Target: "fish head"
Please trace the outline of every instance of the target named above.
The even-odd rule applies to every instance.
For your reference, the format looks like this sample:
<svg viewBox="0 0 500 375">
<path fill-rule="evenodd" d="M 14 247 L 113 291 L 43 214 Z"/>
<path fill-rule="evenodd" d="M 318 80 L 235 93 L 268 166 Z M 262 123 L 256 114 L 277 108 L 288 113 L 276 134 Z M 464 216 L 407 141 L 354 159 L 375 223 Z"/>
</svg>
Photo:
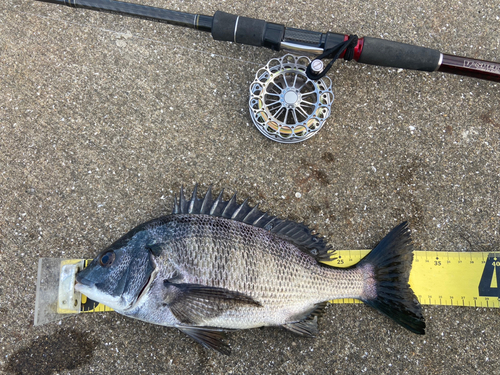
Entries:
<svg viewBox="0 0 500 375">
<path fill-rule="evenodd" d="M 133 307 L 139 298 L 147 292 L 156 272 L 156 264 L 155 257 L 151 249 L 151 239 L 146 230 L 132 234 L 119 240 L 100 253 L 88 266 L 77 274 L 75 290 L 82 293 L 92 300 L 99 302 L 118 311 L 123 311 Z"/>
</svg>

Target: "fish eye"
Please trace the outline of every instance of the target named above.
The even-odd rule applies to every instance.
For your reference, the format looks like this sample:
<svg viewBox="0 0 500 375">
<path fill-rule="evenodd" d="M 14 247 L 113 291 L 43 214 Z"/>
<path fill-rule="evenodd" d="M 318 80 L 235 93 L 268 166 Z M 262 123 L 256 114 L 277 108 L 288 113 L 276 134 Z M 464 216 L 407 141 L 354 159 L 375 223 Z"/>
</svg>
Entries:
<svg viewBox="0 0 500 375">
<path fill-rule="evenodd" d="M 115 259 L 115 254 L 113 251 L 109 251 L 101 255 L 99 262 L 100 260 L 100 265 L 104 267 L 107 267 L 111 265 Z"/>
</svg>

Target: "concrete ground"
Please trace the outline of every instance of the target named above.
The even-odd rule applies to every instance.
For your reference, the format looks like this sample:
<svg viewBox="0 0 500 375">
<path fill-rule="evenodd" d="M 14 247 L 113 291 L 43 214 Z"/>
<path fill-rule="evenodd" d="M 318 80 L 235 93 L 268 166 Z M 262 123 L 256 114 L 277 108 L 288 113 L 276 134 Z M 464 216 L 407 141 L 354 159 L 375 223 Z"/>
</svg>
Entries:
<svg viewBox="0 0 500 375">
<path fill-rule="evenodd" d="M 256 329 L 228 334 L 233 353 L 229 357 L 205 350 L 177 330 L 147 324 L 110 313 L 81 315 L 38 327 L 33 326 L 37 264 L 40 257 L 82 258 L 91 257 L 137 224 L 169 212 L 177 189 L 200 183 L 202 192 L 211 183 L 216 190 L 225 187 L 278 216 L 304 221 L 322 233 L 336 249 L 372 248 L 396 223 L 409 219 L 417 250 L 498 251 L 500 242 L 500 84 L 438 73 L 424 73 L 339 62 L 330 74 L 336 99 L 329 120 L 318 135 L 301 144 L 283 145 L 267 140 L 253 126 L 247 109 L 248 89 L 257 69 L 278 54 L 264 49 L 213 41 L 209 34 L 163 24 L 26 0 L 3 0 L 0 5 L 0 372 L 25 374 L 154 373 L 204 374 L 423 373 L 499 373 L 500 311 L 496 309 L 426 306 L 427 334 L 420 338 L 364 305 L 330 305 L 320 323 L 320 335 L 314 339 L 301 338 L 281 329 Z M 208 15 L 220 10 L 312 30 L 355 33 L 431 47 L 447 53 L 500 62 L 500 1 L 475 0 L 467 2 L 373 0 L 369 1 L 212 1 L 134 0 L 141 3 Z"/>
</svg>

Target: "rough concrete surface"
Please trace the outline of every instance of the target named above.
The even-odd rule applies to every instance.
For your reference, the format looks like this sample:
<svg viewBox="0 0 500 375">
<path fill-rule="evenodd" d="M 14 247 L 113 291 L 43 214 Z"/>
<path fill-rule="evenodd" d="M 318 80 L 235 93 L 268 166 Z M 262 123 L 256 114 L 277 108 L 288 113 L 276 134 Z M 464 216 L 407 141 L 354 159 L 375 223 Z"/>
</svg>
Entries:
<svg viewBox="0 0 500 375">
<path fill-rule="evenodd" d="M 409 219 L 416 249 L 467 252 L 500 250 L 500 84 L 439 73 L 425 73 L 362 65 L 354 62 L 338 63 L 330 74 L 336 97 L 331 116 L 319 134 L 302 144 L 282 145 L 265 139 L 253 126 L 247 109 L 248 89 L 257 69 L 278 54 L 266 49 L 213 41 L 208 33 L 114 15 L 24 0 L 3 0 L 0 9 L 0 372 L 26 374 L 153 373 L 191 374 L 436 373 L 500 373 L 500 313 L 498 309 L 424 306 L 428 334 L 420 338 L 364 305 L 330 305 L 320 323 L 320 335 L 314 339 L 301 338 L 277 327 L 228 333 L 233 354 L 228 357 L 206 350 L 176 330 L 152 325 L 110 313 L 81 315 L 38 327 L 33 326 L 37 264 L 40 257 L 89 258 L 136 225 L 170 211 L 174 195 L 182 184 L 190 190 L 197 181 L 203 192 L 210 183 L 217 190 L 223 187 L 276 215 L 305 222 L 321 232 L 337 250 L 372 248 L 395 224 Z M 355 33 L 425 46 L 447 53 L 500 62 L 500 1 L 405 1 L 383 0 L 242 1 L 136 0 L 141 3 L 211 16 L 217 10 L 264 19 L 303 29 Z"/>
</svg>

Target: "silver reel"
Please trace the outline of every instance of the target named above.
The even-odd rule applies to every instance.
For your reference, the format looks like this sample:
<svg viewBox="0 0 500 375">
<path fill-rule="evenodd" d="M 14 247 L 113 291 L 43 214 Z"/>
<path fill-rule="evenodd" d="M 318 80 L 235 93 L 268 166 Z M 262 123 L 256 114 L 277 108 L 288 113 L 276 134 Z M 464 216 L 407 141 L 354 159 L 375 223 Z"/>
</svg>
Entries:
<svg viewBox="0 0 500 375">
<path fill-rule="evenodd" d="M 331 105 L 334 99 L 331 87 L 331 80 L 326 76 L 316 81 L 309 79 L 306 74 L 306 69 L 311 61 L 307 56 L 295 56 L 290 53 L 280 58 L 272 58 L 266 66 L 258 70 L 255 78 L 250 87 L 250 97 L 249 101 L 250 113 L 254 124 L 263 135 L 272 140 L 282 143 L 295 143 L 303 141 L 313 136 L 319 131 L 330 114 Z"/>
</svg>

